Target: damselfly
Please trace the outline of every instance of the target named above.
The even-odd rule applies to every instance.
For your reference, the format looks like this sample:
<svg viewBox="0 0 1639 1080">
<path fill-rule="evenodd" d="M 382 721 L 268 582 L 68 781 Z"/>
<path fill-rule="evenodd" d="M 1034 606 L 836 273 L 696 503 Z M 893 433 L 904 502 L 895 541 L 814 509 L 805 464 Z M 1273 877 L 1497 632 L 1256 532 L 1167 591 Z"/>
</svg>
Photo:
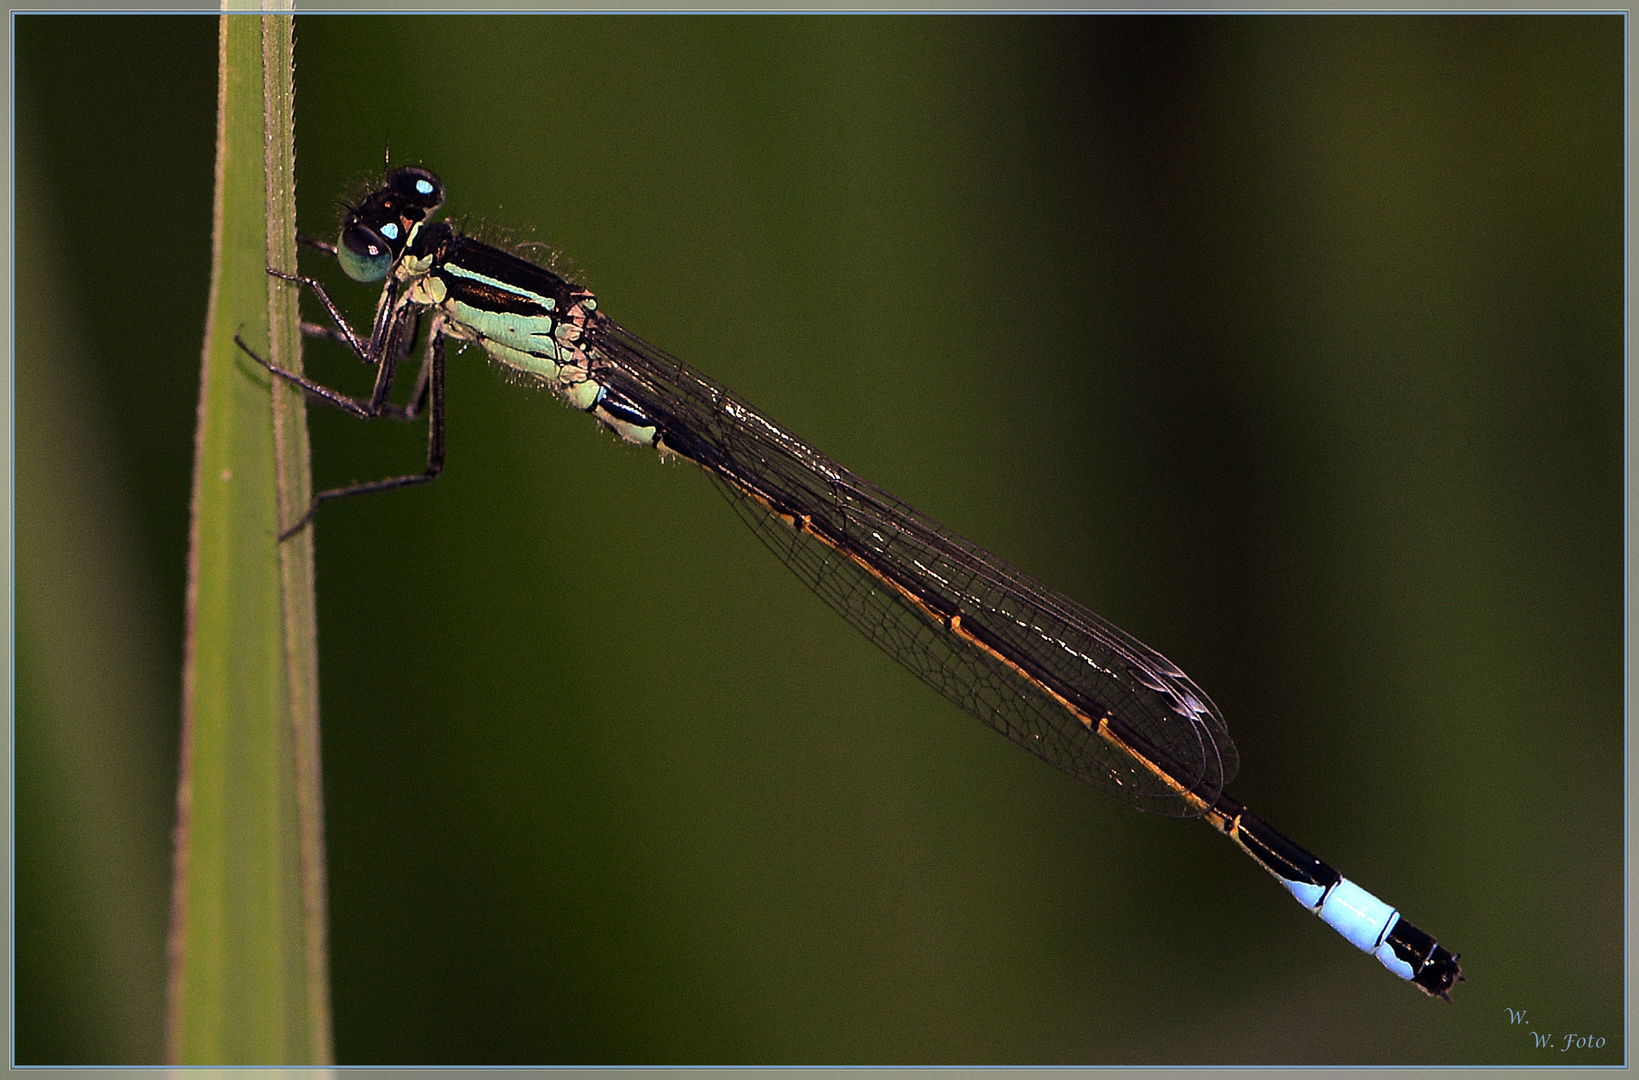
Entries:
<svg viewBox="0 0 1639 1080">
<path fill-rule="evenodd" d="M 1144 811 L 1206 819 L 1278 879 L 1302 904 L 1401 978 L 1444 1000 L 1462 975 L 1457 957 L 1384 903 L 1278 832 L 1222 790 L 1238 771 L 1238 755 L 1218 708 L 1179 668 L 1117 627 L 938 524 L 814 450 L 681 361 L 642 340 L 601 312 L 593 293 L 551 271 L 430 219 L 443 204 L 444 187 L 432 172 L 407 166 L 392 171 L 346 218 L 333 252 L 350 278 L 385 282 L 368 339 L 357 334 L 317 280 L 271 272 L 314 290 L 336 326 L 303 328 L 344 342 L 377 373 L 369 399 L 348 396 L 257 360 L 313 397 L 364 418 L 428 419 L 428 455 L 423 472 L 320 492 L 280 539 L 303 528 L 323 501 L 426 482 L 440 474 L 444 456 L 445 342 L 478 343 L 492 360 L 548 389 L 626 440 L 705 468 L 749 527 L 801 579 L 866 637 L 950 700 L 1046 762 Z M 429 322 L 425 356 L 407 406 L 388 403 L 397 365 L 412 349 L 423 317 Z"/>
</svg>

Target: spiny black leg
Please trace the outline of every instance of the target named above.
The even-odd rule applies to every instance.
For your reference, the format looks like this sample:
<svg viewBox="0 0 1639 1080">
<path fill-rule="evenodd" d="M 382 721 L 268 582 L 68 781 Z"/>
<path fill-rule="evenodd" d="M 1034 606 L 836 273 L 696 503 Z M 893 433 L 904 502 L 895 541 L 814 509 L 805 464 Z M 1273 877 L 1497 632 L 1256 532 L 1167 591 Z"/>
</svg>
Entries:
<svg viewBox="0 0 1639 1080">
<path fill-rule="evenodd" d="M 416 379 L 405 406 L 401 407 L 390 405 L 386 406 L 387 414 L 396 419 L 411 421 L 416 420 L 429 400 L 431 361 L 431 349 L 424 358 Z"/>
<path fill-rule="evenodd" d="M 445 369 L 444 335 L 439 322 L 435 322 L 429 338 L 428 362 L 423 367 L 431 369 L 425 390 L 430 405 L 429 418 L 428 479 L 437 476 L 442 470 L 445 453 L 445 404 L 444 391 Z"/>
<path fill-rule="evenodd" d="M 315 279 L 291 274 L 269 267 L 268 274 L 290 282 L 309 287 L 322 303 L 349 345 L 358 357 L 368 364 L 375 364 L 378 358 L 373 355 L 369 346 L 362 341 L 335 304 L 330 298 L 320 282 Z"/>
<path fill-rule="evenodd" d="M 384 352 L 391 346 L 397 359 L 405 357 L 413 346 L 417 336 L 420 316 L 418 311 L 406 307 L 400 314 L 400 324 L 387 333 L 391 343 L 381 346 Z M 423 363 L 407 406 L 401 407 L 383 401 L 374 414 L 400 420 L 415 420 L 425 403 L 427 372 L 425 363 Z M 349 344 L 349 340 L 343 332 L 334 328 L 303 321 L 299 326 L 305 336 Z"/>
<path fill-rule="evenodd" d="M 402 407 L 386 401 L 394 379 L 390 369 L 396 371 L 397 363 L 408 355 L 419 332 L 420 311 L 412 307 L 404 307 L 400 312 L 396 321 L 387 331 L 379 346 L 383 358 L 382 369 L 378 373 L 377 386 L 371 403 L 377 413 L 399 420 L 413 421 L 417 418 L 426 391 L 429 359 L 424 358 L 407 406 Z M 383 373 L 387 374 L 385 381 L 381 377 Z"/>
<path fill-rule="evenodd" d="M 318 336 L 346 341 L 365 362 L 377 366 L 377 375 L 371 398 L 366 401 L 332 390 L 295 373 L 276 367 L 253 350 L 236 334 L 236 342 L 244 352 L 269 371 L 302 388 L 317 399 L 366 419 L 387 416 L 402 420 L 415 418 L 418 406 L 409 410 L 386 403 L 392 387 L 398 360 L 409 351 L 419 327 L 420 315 L 417 309 L 407 306 L 394 313 L 384 311 L 382 323 L 367 347 L 360 347 L 358 337 L 319 284 L 312 279 L 284 274 L 269 268 L 269 275 L 311 286 L 316 292 L 339 327 L 339 331 L 308 323 L 301 323 L 303 331 Z M 424 370 L 418 379 L 415 398 L 420 396 Z"/>
<path fill-rule="evenodd" d="M 313 382 L 301 375 L 279 368 L 263 358 L 246 344 L 237 333 L 234 340 L 242 351 L 271 373 L 301 388 L 316 399 L 349 412 L 361 418 L 369 419 L 380 414 L 371 412 L 369 403 L 338 392 Z"/>
<path fill-rule="evenodd" d="M 429 337 L 428 354 L 423 366 L 429 409 L 429 435 L 427 464 L 423 473 L 395 477 L 328 490 L 317 494 L 304 515 L 295 523 L 279 535 L 279 541 L 283 542 L 306 526 L 322 503 L 336 499 L 406 487 L 428 482 L 437 477 L 443 469 L 445 450 L 444 415 L 444 337 L 436 323 Z"/>
<path fill-rule="evenodd" d="M 428 349 L 406 408 L 388 402 L 398 361 L 408 353 L 419 331 L 420 307 L 396 304 L 396 286 L 390 281 L 383 296 L 368 345 L 364 344 L 317 280 L 268 268 L 268 274 L 313 289 L 336 325 L 336 330 L 304 322 L 303 331 L 316 336 L 345 341 L 364 362 L 378 366 L 375 386 L 368 402 L 344 395 L 268 363 L 236 337 L 240 348 L 271 372 L 299 386 L 314 397 L 366 419 L 384 416 L 402 420 L 416 420 L 424 407 L 430 406 L 427 466 L 423 472 L 328 490 L 315 495 L 302 517 L 278 535 L 281 543 L 305 527 L 321 504 L 331 500 L 425 483 L 440 475 L 444 460 L 444 338 L 441 322 L 436 316 L 428 336 Z M 317 242 L 308 242 L 308 246 L 326 250 Z"/>
</svg>

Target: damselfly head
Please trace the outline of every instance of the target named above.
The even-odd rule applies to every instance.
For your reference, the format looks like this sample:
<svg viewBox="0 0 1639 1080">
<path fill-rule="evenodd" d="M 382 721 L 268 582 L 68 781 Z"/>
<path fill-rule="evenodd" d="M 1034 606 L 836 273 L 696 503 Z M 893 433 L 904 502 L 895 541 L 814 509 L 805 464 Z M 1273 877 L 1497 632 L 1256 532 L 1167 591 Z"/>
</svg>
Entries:
<svg viewBox="0 0 1639 1080">
<path fill-rule="evenodd" d="M 381 187 L 367 196 L 345 219 L 337 245 L 337 257 L 347 275 L 360 282 L 373 282 L 383 279 L 411 241 L 419 228 L 443 203 L 444 191 L 441 181 L 430 171 L 414 167 L 402 167 L 388 173 Z"/>
</svg>

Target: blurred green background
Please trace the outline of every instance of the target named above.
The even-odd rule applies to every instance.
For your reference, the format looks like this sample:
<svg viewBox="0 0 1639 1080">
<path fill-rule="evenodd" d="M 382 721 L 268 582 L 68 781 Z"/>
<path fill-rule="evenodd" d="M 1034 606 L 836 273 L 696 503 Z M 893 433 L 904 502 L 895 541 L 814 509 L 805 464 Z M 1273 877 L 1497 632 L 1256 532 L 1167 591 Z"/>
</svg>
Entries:
<svg viewBox="0 0 1639 1080">
<path fill-rule="evenodd" d="M 829 454 L 1125 627 L 1181 664 L 1224 710 L 1243 752 L 1239 798 L 1462 953 L 1469 979 L 1449 1006 L 1422 998 L 1301 911 L 1248 859 L 1201 825 L 1138 815 L 1002 742 L 859 638 L 768 555 L 697 471 L 624 446 L 539 392 L 509 386 L 474 352 L 451 363 L 448 471 L 430 488 L 325 507 L 317 531 L 336 1055 L 354 1064 L 1613 1063 L 1623 1062 L 1623 21 L 1618 17 L 300 17 L 297 22 L 299 193 L 307 231 L 332 235 L 339 200 L 379 177 L 383 150 L 443 175 L 453 216 L 489 238 L 551 241 L 620 321 L 717 378 Z M 154 1063 L 159 1055 L 193 417 L 208 275 L 217 23 L 213 17 L 15 17 L 17 148 L 16 1062 Z M 315 477 L 324 486 L 416 468 L 425 434 L 313 409 Z M 336 386 L 368 387 L 357 361 L 319 342 L 308 369 Z M 1538 1051 L 1530 1032 L 1603 1036 L 1595 1051 Z M 334 294 L 362 323 L 374 290 L 342 282 Z"/>
</svg>

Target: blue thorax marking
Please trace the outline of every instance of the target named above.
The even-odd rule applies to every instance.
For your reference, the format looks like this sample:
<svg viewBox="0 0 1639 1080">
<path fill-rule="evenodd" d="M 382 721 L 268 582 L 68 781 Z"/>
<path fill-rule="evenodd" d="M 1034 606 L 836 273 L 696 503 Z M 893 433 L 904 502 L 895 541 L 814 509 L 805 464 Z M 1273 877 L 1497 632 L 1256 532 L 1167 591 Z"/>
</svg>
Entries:
<svg viewBox="0 0 1639 1080">
<path fill-rule="evenodd" d="M 556 310 L 555 298 L 522 288 L 516 284 L 483 274 L 452 262 L 447 262 L 440 268 L 447 274 L 464 278 L 510 294 L 519 298 L 538 304 L 549 312 Z"/>
</svg>

